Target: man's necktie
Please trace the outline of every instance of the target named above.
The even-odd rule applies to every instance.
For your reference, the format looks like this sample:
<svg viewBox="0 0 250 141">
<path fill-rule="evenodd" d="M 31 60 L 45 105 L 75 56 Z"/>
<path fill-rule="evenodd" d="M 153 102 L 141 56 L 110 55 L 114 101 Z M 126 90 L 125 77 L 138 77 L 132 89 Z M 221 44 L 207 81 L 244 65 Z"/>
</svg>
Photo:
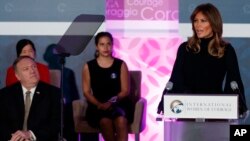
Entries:
<svg viewBox="0 0 250 141">
<path fill-rule="evenodd" d="M 32 92 L 28 91 L 24 94 L 26 95 L 25 104 L 25 112 L 24 119 L 23 130 L 27 131 L 27 121 L 29 113 L 31 102 L 31 96 L 30 98 L 31 93 Z"/>
</svg>

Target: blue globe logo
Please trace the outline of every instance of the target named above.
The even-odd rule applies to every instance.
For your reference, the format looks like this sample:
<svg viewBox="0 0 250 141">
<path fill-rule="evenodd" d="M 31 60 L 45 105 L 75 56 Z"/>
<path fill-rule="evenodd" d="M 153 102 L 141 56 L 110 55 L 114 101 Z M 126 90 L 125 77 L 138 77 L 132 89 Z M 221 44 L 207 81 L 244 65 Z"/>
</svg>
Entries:
<svg viewBox="0 0 250 141">
<path fill-rule="evenodd" d="M 183 103 L 179 100 L 173 100 L 175 101 L 171 102 L 170 107 L 172 112 L 177 114 L 182 112 L 183 110 Z"/>
</svg>

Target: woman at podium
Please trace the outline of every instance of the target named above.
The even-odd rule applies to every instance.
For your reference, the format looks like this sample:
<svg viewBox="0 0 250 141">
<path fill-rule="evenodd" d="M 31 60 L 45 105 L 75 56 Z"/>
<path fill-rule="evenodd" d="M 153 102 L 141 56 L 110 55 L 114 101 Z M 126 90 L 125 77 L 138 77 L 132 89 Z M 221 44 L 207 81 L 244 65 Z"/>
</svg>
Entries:
<svg viewBox="0 0 250 141">
<path fill-rule="evenodd" d="M 244 93 L 244 87 L 241 78 L 236 53 L 232 45 L 224 40 L 222 38 L 223 29 L 223 25 L 222 18 L 218 9 L 213 5 L 209 3 L 205 3 L 197 6 L 191 14 L 190 18 L 192 25 L 193 35 L 180 45 L 177 52 L 177 55 L 169 82 L 171 82 L 173 85 L 172 89 L 167 92 L 172 93 L 180 93 L 203 94 L 226 94 L 235 93 L 239 94 L 239 111 L 241 115 L 247 111 Z"/>
</svg>

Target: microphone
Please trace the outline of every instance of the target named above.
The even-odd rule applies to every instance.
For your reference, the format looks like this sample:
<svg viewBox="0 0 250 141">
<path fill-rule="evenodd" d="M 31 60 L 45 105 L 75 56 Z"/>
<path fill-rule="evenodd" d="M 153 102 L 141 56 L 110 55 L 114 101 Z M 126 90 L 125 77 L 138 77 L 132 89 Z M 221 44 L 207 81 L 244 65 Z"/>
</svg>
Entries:
<svg viewBox="0 0 250 141">
<path fill-rule="evenodd" d="M 165 90 L 166 88 L 167 92 L 171 90 L 172 90 L 173 86 L 173 82 L 169 81 L 166 85 Z"/>
<path fill-rule="evenodd" d="M 162 113 L 162 115 L 164 111 L 163 110 L 163 103 L 164 95 L 165 95 L 170 91 L 173 89 L 173 82 L 170 81 L 168 82 L 167 83 L 162 94 L 161 100 L 158 105 L 157 114 L 158 114 Z"/>
<path fill-rule="evenodd" d="M 233 91 L 239 94 L 240 94 L 240 91 L 238 85 L 236 81 L 231 81 L 230 86 Z"/>
<path fill-rule="evenodd" d="M 239 114 L 240 118 L 245 118 L 249 112 L 248 112 L 245 100 L 244 100 L 241 92 L 238 86 L 238 83 L 235 81 L 231 81 L 230 84 L 231 89 L 237 94 L 239 95 L 239 103 L 240 101 L 239 106 L 240 106 L 239 108 L 240 112 L 239 110 L 240 116 Z"/>
</svg>

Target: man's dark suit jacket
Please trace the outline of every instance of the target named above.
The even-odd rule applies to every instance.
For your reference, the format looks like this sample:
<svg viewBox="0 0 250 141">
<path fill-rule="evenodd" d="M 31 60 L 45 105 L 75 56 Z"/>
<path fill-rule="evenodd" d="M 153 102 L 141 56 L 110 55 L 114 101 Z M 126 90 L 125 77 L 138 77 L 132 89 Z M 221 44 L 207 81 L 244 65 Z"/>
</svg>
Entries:
<svg viewBox="0 0 250 141">
<path fill-rule="evenodd" d="M 58 88 L 40 81 L 37 86 L 35 91 L 30 109 L 28 120 L 28 130 L 31 130 L 35 135 L 38 141 L 56 141 L 58 137 L 60 130 L 60 89 Z M 22 90 L 20 82 L 19 82 L 9 86 L 1 89 L 0 92 L 0 141 L 6 141 L 11 139 L 11 134 L 18 130 L 22 130 L 24 118 L 24 99 Z"/>
</svg>

